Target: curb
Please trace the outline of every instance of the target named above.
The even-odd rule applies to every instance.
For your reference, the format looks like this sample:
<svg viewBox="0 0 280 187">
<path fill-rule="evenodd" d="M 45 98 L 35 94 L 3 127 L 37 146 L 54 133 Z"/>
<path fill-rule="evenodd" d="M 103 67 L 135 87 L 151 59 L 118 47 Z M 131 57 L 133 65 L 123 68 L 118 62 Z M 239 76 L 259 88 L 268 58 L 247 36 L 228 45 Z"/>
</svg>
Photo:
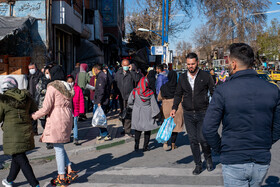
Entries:
<svg viewBox="0 0 280 187">
<path fill-rule="evenodd" d="M 129 137 L 127 138 L 119 138 L 115 140 L 113 140 L 107 143 L 103 143 L 102 145 L 86 146 L 87 147 L 78 148 L 73 150 L 67 151 L 67 154 L 70 156 L 77 156 L 77 155 L 85 153 L 94 151 L 98 151 L 114 147 L 128 143 L 135 141 L 133 137 Z M 31 158 L 28 160 L 32 163 L 33 162 L 38 163 L 42 163 L 51 162 L 54 158 L 55 160 L 55 155 L 53 154 L 52 154 L 45 156 L 41 157 L 37 157 Z M 10 166 L 11 162 L 10 160 L 3 163 L 4 169 L 2 170 L 8 169 Z M 158 132 L 159 128 L 158 128 L 151 131 L 151 135 L 155 134 Z M 141 139 L 144 138 L 142 135 Z"/>
</svg>

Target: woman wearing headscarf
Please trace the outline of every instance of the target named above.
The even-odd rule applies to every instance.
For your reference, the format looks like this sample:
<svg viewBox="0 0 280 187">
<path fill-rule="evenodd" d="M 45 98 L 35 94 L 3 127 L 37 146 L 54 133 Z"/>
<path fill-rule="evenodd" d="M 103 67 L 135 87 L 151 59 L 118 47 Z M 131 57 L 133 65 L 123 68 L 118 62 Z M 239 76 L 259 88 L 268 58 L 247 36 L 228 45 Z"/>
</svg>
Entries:
<svg viewBox="0 0 280 187">
<path fill-rule="evenodd" d="M 88 72 L 87 73 L 88 65 L 84 63 L 83 63 L 81 64 L 80 65 L 80 72 L 77 74 L 75 82 L 83 91 L 84 99 L 85 108 L 85 112 L 88 112 L 89 106 L 89 102 L 90 94 L 89 90 L 86 90 L 86 85 L 90 83 L 90 76 Z M 83 114 L 82 113 L 81 117 L 85 119 L 87 117 Z"/>
<path fill-rule="evenodd" d="M 170 71 L 168 74 L 168 82 L 161 87 L 160 92 L 158 96 L 158 100 L 161 101 L 162 101 L 162 108 L 164 116 L 164 117 L 166 120 L 169 116 L 170 118 L 170 113 L 172 109 L 174 97 L 177 85 L 177 73 L 174 71 Z M 174 124 L 175 122 L 176 126 L 173 131 L 171 137 L 171 146 L 172 150 L 176 148 L 177 148 L 175 144 L 177 137 L 178 133 L 182 131 L 183 127 L 183 122 L 184 124 L 183 117 L 183 110 L 181 105 L 180 103 L 179 108 L 174 119 Z M 168 148 L 168 144 L 166 141 L 163 146 L 166 151 Z"/>
<path fill-rule="evenodd" d="M 156 71 L 152 70 L 151 69 L 148 73 L 147 78 L 149 82 L 149 87 L 155 94 L 156 92 Z"/>
<path fill-rule="evenodd" d="M 64 81 L 58 80 L 52 81 L 56 74 L 52 74 L 52 69 L 50 69 L 51 74 L 49 75 L 52 82 L 48 84 L 46 93 L 42 108 L 36 112 L 32 114 L 32 118 L 35 120 L 47 115 L 46 124 L 41 138 L 40 139 L 41 142 L 52 143 L 55 150 L 57 166 L 58 170 L 58 177 L 52 180 L 51 181 L 52 185 L 67 185 L 78 176 L 73 170 L 72 172 L 71 163 L 64 148 L 64 144 L 70 141 L 71 134 L 73 121 L 72 114 L 72 99 L 74 96 L 74 91 L 71 85 Z"/>
<path fill-rule="evenodd" d="M 34 134 L 32 129 L 32 125 L 30 115 L 37 110 L 37 105 L 31 97 L 27 90 L 19 90 L 17 81 L 12 77 L 6 77 L 2 83 L 1 88 L 4 93 L 0 95 L 0 122 L 3 122 L 2 131 L 3 129 L 3 150 L 5 155 L 11 155 L 12 159 L 10 171 L 7 179 L 2 180 L 2 184 L 7 187 L 13 187 L 13 182 L 16 178 L 21 169 L 23 173 L 30 185 L 33 187 L 39 186 L 39 183 L 34 174 L 32 168 L 26 155 L 26 152 L 31 150 L 35 148 L 34 139 Z"/>
<path fill-rule="evenodd" d="M 36 86 L 36 92 L 35 97 L 36 95 L 36 101 L 38 101 L 38 109 L 42 108 L 44 99 L 45 99 L 45 95 L 47 90 L 47 85 L 51 82 L 50 77 L 50 71 L 51 67 L 50 66 L 46 66 L 43 71 L 44 75 L 41 78 Z M 39 119 L 44 130 L 45 127 L 46 121 L 46 116 L 43 116 L 43 117 Z M 53 149 L 53 145 L 51 143 L 47 143 L 46 148 L 49 149 Z M 55 75 L 54 78 L 56 78 Z"/>
<path fill-rule="evenodd" d="M 144 131 L 144 142 L 143 151 L 148 151 L 150 150 L 148 145 L 150 140 L 151 130 L 153 130 L 157 128 L 157 124 L 156 119 L 155 119 L 160 112 L 159 108 L 154 95 L 154 92 L 148 88 L 148 80 L 144 77 L 142 77 L 138 84 L 137 88 L 134 89 L 131 93 L 128 100 L 128 106 L 133 109 L 132 114 L 131 129 L 135 129 L 135 151 L 139 151 L 139 147 L 140 139 L 142 131 Z"/>
</svg>

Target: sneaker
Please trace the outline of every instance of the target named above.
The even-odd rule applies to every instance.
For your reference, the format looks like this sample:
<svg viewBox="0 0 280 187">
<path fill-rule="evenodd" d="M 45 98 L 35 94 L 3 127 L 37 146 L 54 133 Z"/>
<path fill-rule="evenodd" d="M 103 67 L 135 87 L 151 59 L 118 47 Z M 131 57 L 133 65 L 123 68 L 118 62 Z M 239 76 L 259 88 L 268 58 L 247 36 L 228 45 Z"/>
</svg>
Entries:
<svg viewBox="0 0 280 187">
<path fill-rule="evenodd" d="M 99 136 L 98 135 L 97 140 L 100 140 L 104 138 L 101 136 Z"/>
<path fill-rule="evenodd" d="M 61 180 L 58 174 L 57 178 L 51 180 L 51 185 L 56 186 L 66 186 L 68 184 L 67 179 L 68 178 L 62 179 Z"/>
<path fill-rule="evenodd" d="M 106 141 L 112 140 L 111 139 L 110 135 L 108 135 L 103 139 Z"/>
<path fill-rule="evenodd" d="M 13 182 L 9 182 L 5 179 L 2 180 L 2 185 L 6 187 L 13 187 Z"/>
<path fill-rule="evenodd" d="M 78 141 L 78 139 L 74 139 L 73 143 L 75 144 L 73 145 L 79 146 L 77 145 L 81 145 Z"/>
<path fill-rule="evenodd" d="M 73 170 L 68 174 L 67 175 L 67 180 L 68 184 L 69 184 L 77 178 L 78 177 L 77 173 L 80 171 L 73 171 Z"/>
</svg>

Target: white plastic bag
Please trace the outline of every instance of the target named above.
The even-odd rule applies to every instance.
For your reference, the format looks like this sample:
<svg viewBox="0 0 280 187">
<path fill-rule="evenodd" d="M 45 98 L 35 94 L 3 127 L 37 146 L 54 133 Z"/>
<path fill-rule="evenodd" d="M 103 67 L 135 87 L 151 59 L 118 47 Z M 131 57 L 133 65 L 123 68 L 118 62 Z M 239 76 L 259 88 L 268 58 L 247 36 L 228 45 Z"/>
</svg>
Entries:
<svg viewBox="0 0 280 187">
<path fill-rule="evenodd" d="M 100 107 L 98 107 L 95 112 L 92 119 L 92 126 L 95 127 L 107 128 L 107 121 L 106 116 L 102 108 Z"/>
</svg>

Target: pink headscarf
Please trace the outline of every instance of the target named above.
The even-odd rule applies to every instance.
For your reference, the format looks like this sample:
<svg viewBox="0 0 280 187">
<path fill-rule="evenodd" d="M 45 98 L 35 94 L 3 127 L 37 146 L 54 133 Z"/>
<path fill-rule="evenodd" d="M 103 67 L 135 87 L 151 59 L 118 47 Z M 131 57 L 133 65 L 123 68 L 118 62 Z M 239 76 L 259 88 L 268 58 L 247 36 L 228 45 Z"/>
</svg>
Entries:
<svg viewBox="0 0 280 187">
<path fill-rule="evenodd" d="M 80 72 L 87 72 L 88 66 L 87 64 L 83 63 L 80 65 Z"/>
</svg>

